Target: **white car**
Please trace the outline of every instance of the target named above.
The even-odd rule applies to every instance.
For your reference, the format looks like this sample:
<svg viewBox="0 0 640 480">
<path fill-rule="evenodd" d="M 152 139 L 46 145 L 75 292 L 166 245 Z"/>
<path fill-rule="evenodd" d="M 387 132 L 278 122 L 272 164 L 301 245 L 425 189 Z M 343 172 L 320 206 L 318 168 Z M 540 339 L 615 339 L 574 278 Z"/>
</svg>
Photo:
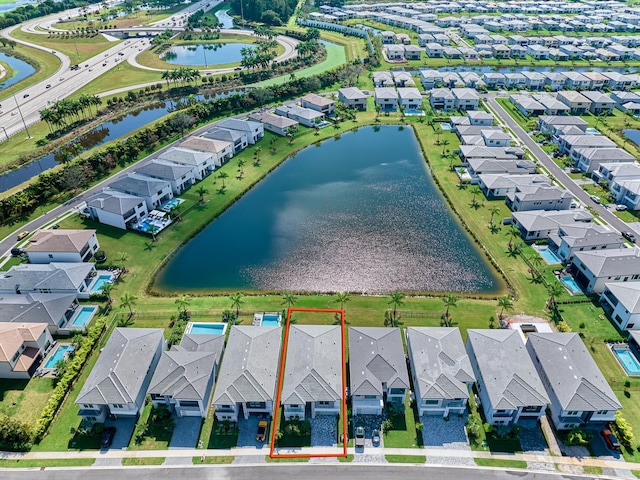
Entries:
<svg viewBox="0 0 640 480">
<path fill-rule="evenodd" d="M 590 195 L 590 198 L 594 203 L 599 204 L 601 203 L 600 197 L 599 197 L 595 195 Z"/>
<path fill-rule="evenodd" d="M 625 205 L 619 204 L 615 206 L 615 210 L 618 211 L 625 211 L 627 210 L 627 206 Z"/>
</svg>

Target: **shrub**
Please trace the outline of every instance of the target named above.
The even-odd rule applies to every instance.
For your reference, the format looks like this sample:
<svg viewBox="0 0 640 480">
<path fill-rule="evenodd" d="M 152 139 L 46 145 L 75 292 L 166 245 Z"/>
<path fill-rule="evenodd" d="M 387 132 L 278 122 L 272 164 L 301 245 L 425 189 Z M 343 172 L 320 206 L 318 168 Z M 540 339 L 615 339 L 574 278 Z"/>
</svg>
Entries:
<svg viewBox="0 0 640 480">
<path fill-rule="evenodd" d="M 561 321 L 557 323 L 557 328 L 559 332 L 571 332 L 571 328 L 565 321 Z"/>
<path fill-rule="evenodd" d="M 634 436 L 633 431 L 631 426 L 622 416 L 621 412 L 619 410 L 616 414 L 616 419 L 614 425 L 619 441 L 626 447 L 631 450 L 632 444 L 634 440 Z"/>
<path fill-rule="evenodd" d="M 33 433 L 30 425 L 11 418 L 2 414 L 0 417 L 0 448 L 4 450 L 17 451 L 25 451 L 30 449 L 33 441 Z"/>
<path fill-rule="evenodd" d="M 570 430 L 565 439 L 564 443 L 569 446 L 585 446 L 589 444 L 592 438 L 592 434 L 581 429 L 577 427 Z"/>
<path fill-rule="evenodd" d="M 393 430 L 393 423 L 391 419 L 385 419 L 382 423 L 381 427 L 383 432 L 385 433 L 390 431 Z"/>
</svg>

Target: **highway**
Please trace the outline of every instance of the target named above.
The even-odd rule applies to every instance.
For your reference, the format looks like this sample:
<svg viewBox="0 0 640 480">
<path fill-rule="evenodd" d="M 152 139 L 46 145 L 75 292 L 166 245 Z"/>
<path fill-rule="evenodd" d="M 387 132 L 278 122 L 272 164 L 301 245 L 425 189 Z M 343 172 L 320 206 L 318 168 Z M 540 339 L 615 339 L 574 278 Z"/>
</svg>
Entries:
<svg viewBox="0 0 640 480">
<path fill-rule="evenodd" d="M 515 134 L 519 139 L 531 152 L 551 175 L 580 201 L 597 211 L 601 219 L 618 231 L 633 231 L 632 228 L 603 206 L 591 200 L 590 195 L 572 180 L 563 169 L 558 166 L 520 126 L 500 104 L 496 100 L 494 95 L 484 98 L 489 105 L 500 118 Z M 639 237 L 640 233 L 636 232 Z"/>
</svg>

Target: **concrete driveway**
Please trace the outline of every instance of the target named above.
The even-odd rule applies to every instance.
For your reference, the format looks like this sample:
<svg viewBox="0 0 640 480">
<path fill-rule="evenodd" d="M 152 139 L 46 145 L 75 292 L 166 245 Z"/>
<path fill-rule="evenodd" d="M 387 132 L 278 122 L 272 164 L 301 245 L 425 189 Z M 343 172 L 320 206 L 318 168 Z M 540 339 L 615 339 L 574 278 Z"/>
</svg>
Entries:
<svg viewBox="0 0 640 480">
<path fill-rule="evenodd" d="M 135 418 L 119 418 L 114 420 L 108 419 L 105 423 L 105 428 L 112 427 L 116 427 L 116 433 L 111 445 L 108 449 L 102 449 L 105 451 L 118 449 L 123 450 L 127 449 L 131 440 L 137 419 Z"/>
<path fill-rule="evenodd" d="M 202 424 L 202 417 L 176 417 L 174 420 L 174 431 L 170 442 L 169 449 L 191 449 L 196 448 Z"/>
<path fill-rule="evenodd" d="M 237 446 L 238 448 L 249 447 L 264 450 L 266 455 L 269 451 L 268 442 L 260 442 L 256 441 L 256 435 L 258 427 L 258 424 L 261 419 L 256 416 L 252 416 L 248 419 L 240 418 L 238 420 L 238 428 L 239 430 Z"/>
</svg>

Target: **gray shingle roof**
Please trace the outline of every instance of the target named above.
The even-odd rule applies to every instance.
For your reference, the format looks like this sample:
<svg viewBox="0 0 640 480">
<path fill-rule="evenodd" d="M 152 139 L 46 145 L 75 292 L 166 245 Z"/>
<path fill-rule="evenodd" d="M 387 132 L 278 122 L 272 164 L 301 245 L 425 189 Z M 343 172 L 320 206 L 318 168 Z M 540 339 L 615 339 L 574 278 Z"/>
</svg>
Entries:
<svg viewBox="0 0 640 480">
<path fill-rule="evenodd" d="M 400 330 L 396 328 L 374 327 L 349 327 L 349 351 L 350 395 L 375 395 L 382 396 L 383 392 L 382 383 L 386 384 L 388 388 L 409 388 L 409 380 Z"/>
<path fill-rule="evenodd" d="M 166 180 L 174 181 L 189 173 L 192 169 L 190 167 L 167 160 L 157 159 L 149 162 L 137 168 L 136 173 Z"/>
<path fill-rule="evenodd" d="M 282 339 L 281 335 L 282 331 L 281 327 L 233 326 L 229 336 L 223 361 L 219 373 L 213 400 L 213 404 L 234 404 L 238 402 L 260 402 L 273 401 L 275 396 Z"/>
<path fill-rule="evenodd" d="M 126 175 L 114 181 L 110 185 L 111 188 L 127 193 L 149 197 L 166 188 L 169 187 L 169 183 L 163 180 L 155 179 L 141 175 L 131 174 L 126 174 Z"/>
<path fill-rule="evenodd" d="M 182 351 L 177 349 L 163 352 L 149 386 L 148 393 L 171 397 L 175 399 L 190 400 L 206 400 L 207 389 L 217 362 L 217 354 L 208 352 L 196 352 Z"/>
<path fill-rule="evenodd" d="M 104 348 L 76 400 L 75 404 L 94 404 L 98 405 L 131 403 L 135 401 L 148 375 L 154 372 L 148 372 L 159 346 L 164 343 L 164 329 L 140 328 L 116 328 Z"/>
<path fill-rule="evenodd" d="M 342 341 L 341 328 L 337 326 L 313 325 L 292 325 L 289 329 L 287 352 L 283 382 L 281 400 L 283 404 L 295 404 L 320 401 L 338 401 L 342 399 Z"/>
<path fill-rule="evenodd" d="M 51 327 L 57 327 L 64 314 L 70 307 L 76 299 L 76 295 L 68 293 L 28 293 L 24 294 L 2 294 L 0 300 L 0 321 L 5 322 L 38 323 L 46 323 Z"/>
<path fill-rule="evenodd" d="M 109 189 L 103 189 L 103 191 L 87 199 L 87 206 L 112 213 L 122 215 L 144 202 L 141 198 L 118 191 Z"/>
<path fill-rule="evenodd" d="M 573 263 L 581 262 L 594 276 L 599 277 L 619 276 L 628 275 L 635 275 L 640 273 L 640 249 L 635 248 L 626 248 L 587 252 L 576 252 Z"/>
<path fill-rule="evenodd" d="M 493 409 L 513 410 L 520 407 L 533 406 L 546 406 L 549 402 L 546 392 L 530 357 L 517 331 L 508 329 L 485 330 L 479 329 L 469 329 L 467 346 L 470 354 L 475 357 L 479 372 L 478 381 L 483 383 Z"/>
<path fill-rule="evenodd" d="M 93 269 L 95 264 L 86 262 L 70 262 L 68 263 L 28 264 L 16 265 L 6 272 L 0 272 L 0 291 L 5 291 L 14 292 L 17 285 L 22 291 L 39 290 L 47 289 L 52 291 L 59 290 L 77 290 Z"/>
<path fill-rule="evenodd" d="M 453 399 L 466 398 L 469 392 L 468 385 L 475 382 L 475 376 L 458 328 L 448 327 L 408 327 L 406 331 L 407 343 L 411 345 L 410 356 L 411 369 L 419 385 L 414 385 L 417 396 L 422 399 Z"/>
<path fill-rule="evenodd" d="M 577 333 L 533 333 L 528 335 L 529 348 L 532 355 L 539 359 L 541 368 L 549 382 L 550 393 L 556 397 L 563 410 L 591 411 L 608 410 L 616 410 L 622 408 L 614 393 Z"/>
</svg>

